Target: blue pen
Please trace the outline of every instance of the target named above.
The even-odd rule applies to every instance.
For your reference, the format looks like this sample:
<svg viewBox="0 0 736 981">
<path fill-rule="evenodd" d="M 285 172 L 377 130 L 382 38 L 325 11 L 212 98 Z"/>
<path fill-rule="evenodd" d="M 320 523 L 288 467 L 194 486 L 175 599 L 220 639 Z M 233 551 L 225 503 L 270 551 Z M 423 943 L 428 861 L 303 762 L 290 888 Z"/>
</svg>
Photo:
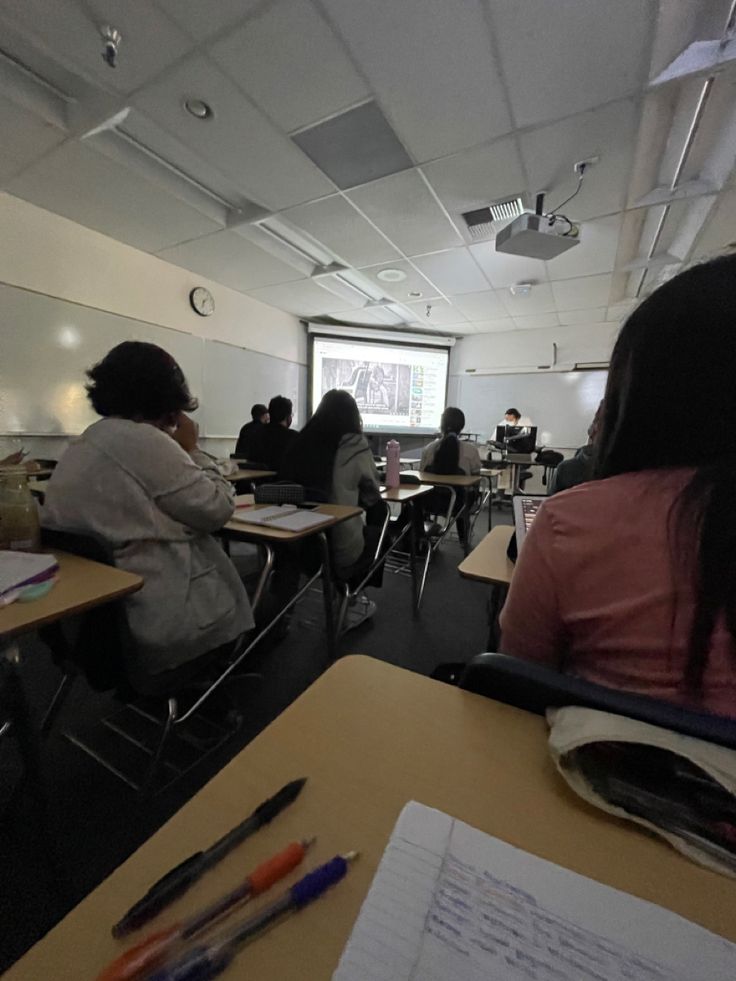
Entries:
<svg viewBox="0 0 736 981">
<path fill-rule="evenodd" d="M 346 875 L 350 862 L 356 859 L 358 852 L 352 851 L 343 856 L 338 855 L 328 862 L 309 873 L 270 905 L 242 922 L 235 928 L 206 945 L 202 944 L 192 947 L 183 955 L 149 976 L 148 981 L 207 981 L 218 976 L 226 969 L 243 943 L 281 917 L 301 909 L 316 899 Z"/>
</svg>

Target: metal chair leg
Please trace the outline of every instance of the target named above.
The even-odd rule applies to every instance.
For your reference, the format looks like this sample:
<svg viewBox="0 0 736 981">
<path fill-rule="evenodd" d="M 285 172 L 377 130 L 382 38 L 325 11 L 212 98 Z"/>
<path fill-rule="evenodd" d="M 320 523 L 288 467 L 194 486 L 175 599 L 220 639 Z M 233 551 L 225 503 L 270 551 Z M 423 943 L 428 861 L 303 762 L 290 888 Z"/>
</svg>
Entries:
<svg viewBox="0 0 736 981">
<path fill-rule="evenodd" d="M 167 708 L 167 717 L 162 729 L 162 732 L 157 745 L 153 753 L 152 759 L 146 776 L 141 786 L 140 793 L 145 795 L 149 794 L 153 785 L 163 751 L 165 745 L 171 732 L 172 728 L 176 721 L 178 710 L 178 704 L 176 699 L 172 697 L 168 699 Z"/>
<path fill-rule="evenodd" d="M 43 736 L 47 736 L 51 729 L 53 724 L 61 710 L 76 679 L 76 676 L 68 672 L 63 675 L 59 684 L 43 717 L 40 727 L 40 731 Z"/>
</svg>

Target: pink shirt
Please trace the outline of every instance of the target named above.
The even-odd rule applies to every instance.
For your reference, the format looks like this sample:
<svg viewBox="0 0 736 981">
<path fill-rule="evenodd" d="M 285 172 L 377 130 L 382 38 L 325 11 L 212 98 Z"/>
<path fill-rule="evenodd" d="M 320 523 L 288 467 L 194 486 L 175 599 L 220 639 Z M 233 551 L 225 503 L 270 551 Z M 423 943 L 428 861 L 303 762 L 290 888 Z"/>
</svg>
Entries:
<svg viewBox="0 0 736 981">
<path fill-rule="evenodd" d="M 692 474 L 690 470 L 635 472 L 585 484 L 554 496 L 541 507 L 523 544 L 501 620 L 502 652 L 547 664 L 609 687 L 638 692 L 698 709 L 736 717 L 736 656 L 730 635 L 722 623 L 714 631 L 701 694 L 692 696 L 682 688 L 694 602 L 693 579 L 668 538 L 668 518 L 671 505 Z"/>
</svg>

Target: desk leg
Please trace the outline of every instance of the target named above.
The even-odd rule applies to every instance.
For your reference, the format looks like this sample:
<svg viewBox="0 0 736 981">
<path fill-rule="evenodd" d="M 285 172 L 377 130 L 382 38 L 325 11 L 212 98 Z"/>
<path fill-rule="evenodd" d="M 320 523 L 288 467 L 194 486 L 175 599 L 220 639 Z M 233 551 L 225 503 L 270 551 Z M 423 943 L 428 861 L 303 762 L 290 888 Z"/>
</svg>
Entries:
<svg viewBox="0 0 736 981">
<path fill-rule="evenodd" d="M 323 594 L 328 657 L 331 663 L 337 656 L 337 639 L 335 631 L 334 614 L 334 592 L 332 578 L 331 557 L 326 533 L 322 532 L 318 535 L 322 556 L 322 572 Z"/>
<path fill-rule="evenodd" d="M 420 598 L 418 578 L 417 578 L 416 555 L 417 540 L 416 529 L 417 514 L 415 510 L 415 501 L 410 499 L 409 504 L 410 510 L 409 514 L 410 526 L 410 569 L 412 588 L 412 609 L 414 618 L 418 618 Z"/>
<path fill-rule="evenodd" d="M 492 529 L 492 514 L 493 492 L 493 477 L 488 477 L 488 514 L 487 529 L 489 533 Z"/>
<path fill-rule="evenodd" d="M 262 598 L 263 592 L 267 583 L 274 566 L 275 554 L 271 545 L 267 543 L 258 543 L 263 548 L 264 556 L 264 563 L 257 585 L 252 602 L 252 609 L 254 614 Z"/>
<path fill-rule="evenodd" d="M 494 584 L 491 588 L 491 592 L 488 603 L 489 634 L 488 635 L 488 653 L 497 653 L 500 640 L 500 634 L 499 617 L 505 601 L 508 587 L 498 584 Z"/>
</svg>

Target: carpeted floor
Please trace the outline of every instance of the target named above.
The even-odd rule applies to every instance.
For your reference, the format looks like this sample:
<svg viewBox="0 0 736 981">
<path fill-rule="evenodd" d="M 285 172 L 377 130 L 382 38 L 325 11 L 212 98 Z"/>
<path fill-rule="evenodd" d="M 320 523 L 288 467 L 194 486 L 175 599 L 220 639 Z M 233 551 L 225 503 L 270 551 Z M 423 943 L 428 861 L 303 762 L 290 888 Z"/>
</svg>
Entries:
<svg viewBox="0 0 736 981">
<path fill-rule="evenodd" d="M 144 801 L 59 735 L 62 728 L 78 729 L 99 719 L 112 700 L 89 690 L 82 681 L 72 693 L 51 736 L 41 744 L 43 776 L 50 804 L 46 828 L 40 827 L 35 807 L 24 792 L 12 793 L 20 770 L 11 739 L 0 741 L 0 917 L 3 926 L 0 947 L 0 973 L 5 969 L 158 828 L 216 772 L 297 697 L 328 667 L 319 620 L 321 608 L 318 597 L 310 597 L 298 608 L 288 637 L 253 660 L 253 669 L 263 673 L 261 681 L 239 681 L 237 695 L 246 722 L 238 734 L 163 793 Z M 387 572 L 382 589 L 368 591 L 379 607 L 373 619 L 342 638 L 341 652 L 366 654 L 426 675 L 442 662 L 466 660 L 485 649 L 487 633 L 487 587 L 461 579 L 456 568 L 463 555 L 457 541 L 446 541 L 432 563 L 419 620 L 411 618 L 410 580 Z M 28 639 L 23 646 L 22 679 L 37 722 L 49 701 L 59 677 L 43 644 Z M 479 517 L 475 538 L 477 544 L 485 530 L 486 514 Z M 494 513 L 494 523 L 510 523 L 510 515 Z"/>
</svg>

